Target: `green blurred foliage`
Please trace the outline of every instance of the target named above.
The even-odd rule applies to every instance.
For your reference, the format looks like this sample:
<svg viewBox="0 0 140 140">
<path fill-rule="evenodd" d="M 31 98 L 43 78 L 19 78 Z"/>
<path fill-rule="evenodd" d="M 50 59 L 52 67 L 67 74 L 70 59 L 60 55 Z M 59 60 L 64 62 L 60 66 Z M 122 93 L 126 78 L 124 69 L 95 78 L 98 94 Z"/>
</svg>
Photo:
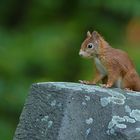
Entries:
<svg viewBox="0 0 140 140">
<path fill-rule="evenodd" d="M 63 0 L 56 1 L 50 0 L 36 0 L 32 1 L 24 0 L 7 0 L 3 1 L 0 1 L 0 57 L 1 55 L 0 64 L 0 96 L 1 100 L 0 111 L 0 139 L 7 140 L 12 139 L 23 105 L 31 84 L 36 82 L 57 81 L 69 81 L 76 82 L 80 79 L 92 79 L 94 69 L 92 65 L 92 61 L 85 60 L 79 57 L 78 54 L 80 46 L 86 35 L 87 30 L 98 30 L 113 47 L 119 48 L 127 51 L 133 60 L 139 73 L 140 73 L 139 57 L 140 43 L 130 42 L 127 33 L 129 22 L 135 18 L 140 20 L 140 1 L 136 0 L 131 1 L 127 0 L 124 1 L 120 0 L 115 1 L 113 0 L 73 0 L 69 1 Z"/>
</svg>

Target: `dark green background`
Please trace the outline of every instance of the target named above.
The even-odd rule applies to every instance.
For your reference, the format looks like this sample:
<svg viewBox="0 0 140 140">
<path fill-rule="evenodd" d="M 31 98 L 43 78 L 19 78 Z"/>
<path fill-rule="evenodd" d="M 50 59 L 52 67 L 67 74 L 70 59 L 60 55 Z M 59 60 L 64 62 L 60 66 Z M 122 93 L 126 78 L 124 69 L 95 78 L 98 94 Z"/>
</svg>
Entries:
<svg viewBox="0 0 140 140">
<path fill-rule="evenodd" d="M 92 31 L 96 30 L 101 33 L 104 37 L 113 47 L 122 49 L 128 52 L 130 57 L 132 58 L 136 66 L 138 72 L 140 73 L 140 6 L 140 1 L 138 0 L 95 0 L 55 0 L 1 0 L 0 3 L 0 100 L 0 140 L 11 140 L 14 134 L 15 129 L 19 119 L 20 114 L 31 84 L 36 82 L 57 81 L 67 81 L 76 82 L 80 79 L 92 79 L 93 71 L 92 61 L 80 58 L 78 54 L 81 44 L 85 37 L 88 30 Z"/>
</svg>

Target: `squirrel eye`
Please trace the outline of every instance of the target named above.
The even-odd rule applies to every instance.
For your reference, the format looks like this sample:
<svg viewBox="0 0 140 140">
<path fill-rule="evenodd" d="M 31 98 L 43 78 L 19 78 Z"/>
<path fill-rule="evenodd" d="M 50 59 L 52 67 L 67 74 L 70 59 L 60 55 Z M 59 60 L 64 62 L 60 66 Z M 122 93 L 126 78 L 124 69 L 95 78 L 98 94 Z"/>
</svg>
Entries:
<svg viewBox="0 0 140 140">
<path fill-rule="evenodd" d="M 93 48 L 93 44 L 91 43 L 90 43 L 86 46 L 89 48 Z"/>
</svg>

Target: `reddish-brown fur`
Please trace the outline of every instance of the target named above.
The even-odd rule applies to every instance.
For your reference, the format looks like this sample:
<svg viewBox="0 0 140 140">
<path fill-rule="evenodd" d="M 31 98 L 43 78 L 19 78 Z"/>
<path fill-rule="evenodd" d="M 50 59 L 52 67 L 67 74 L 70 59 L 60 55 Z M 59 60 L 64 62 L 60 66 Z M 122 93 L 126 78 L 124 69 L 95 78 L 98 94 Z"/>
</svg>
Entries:
<svg viewBox="0 0 140 140">
<path fill-rule="evenodd" d="M 124 89 L 128 89 L 136 91 L 140 91 L 140 80 L 139 76 L 136 71 L 133 63 L 129 57 L 125 52 L 118 49 L 112 48 L 103 38 L 100 34 L 95 31 L 94 31 L 91 35 L 89 31 L 87 33 L 87 37 L 82 44 L 81 47 L 79 54 L 84 57 L 87 58 L 94 58 L 92 59 L 96 60 L 96 71 L 95 78 L 91 81 L 80 81 L 81 83 L 88 84 L 95 84 L 101 80 L 104 84 L 104 87 L 111 87 L 115 85 L 116 84 L 117 86 L 118 87 Z M 92 45 L 92 49 L 87 47 L 91 47 Z M 117 84 L 115 83 L 118 83 L 118 86 Z"/>
</svg>

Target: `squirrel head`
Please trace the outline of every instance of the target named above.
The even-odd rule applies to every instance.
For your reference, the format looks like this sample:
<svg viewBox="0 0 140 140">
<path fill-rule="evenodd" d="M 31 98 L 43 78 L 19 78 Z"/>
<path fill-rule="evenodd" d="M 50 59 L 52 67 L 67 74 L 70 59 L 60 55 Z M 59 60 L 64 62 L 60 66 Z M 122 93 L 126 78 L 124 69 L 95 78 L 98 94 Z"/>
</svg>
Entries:
<svg viewBox="0 0 140 140">
<path fill-rule="evenodd" d="M 99 53 L 99 52 L 101 48 L 102 46 L 103 48 L 102 41 L 103 43 L 103 38 L 101 36 L 97 31 L 93 31 L 91 34 L 89 30 L 87 33 L 87 37 L 86 38 L 83 42 L 81 46 L 81 48 L 79 54 L 81 56 L 87 58 L 92 58 Z"/>
</svg>

